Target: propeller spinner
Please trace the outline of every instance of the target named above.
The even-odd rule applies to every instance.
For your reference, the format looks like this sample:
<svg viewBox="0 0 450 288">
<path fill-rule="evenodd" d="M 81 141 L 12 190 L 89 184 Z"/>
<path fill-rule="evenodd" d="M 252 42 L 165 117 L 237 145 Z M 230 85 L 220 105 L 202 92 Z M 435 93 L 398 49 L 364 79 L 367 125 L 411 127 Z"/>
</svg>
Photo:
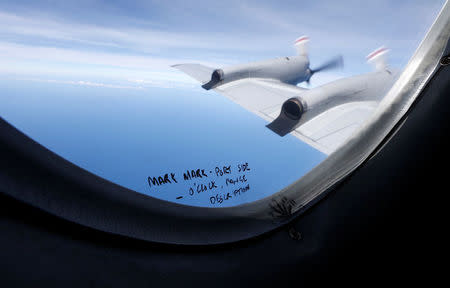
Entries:
<svg viewBox="0 0 450 288">
<path fill-rule="evenodd" d="M 315 69 L 312 69 L 308 68 L 309 72 L 309 75 L 306 81 L 309 85 L 310 82 L 310 78 L 317 72 L 329 70 L 337 68 L 342 68 L 343 66 L 343 57 L 340 55 L 339 55 L 326 62 L 320 66 Z"/>
<path fill-rule="evenodd" d="M 310 78 L 317 72 L 329 70 L 337 68 L 342 68 L 343 66 L 343 56 L 339 55 L 326 62 L 320 66 L 314 69 L 308 68 L 308 76 L 306 80 L 305 80 L 309 85 L 310 81 Z M 300 55 L 308 57 L 308 49 L 309 37 L 307 36 L 302 36 L 298 38 L 295 41 L 294 45 L 297 51 L 297 54 Z"/>
</svg>

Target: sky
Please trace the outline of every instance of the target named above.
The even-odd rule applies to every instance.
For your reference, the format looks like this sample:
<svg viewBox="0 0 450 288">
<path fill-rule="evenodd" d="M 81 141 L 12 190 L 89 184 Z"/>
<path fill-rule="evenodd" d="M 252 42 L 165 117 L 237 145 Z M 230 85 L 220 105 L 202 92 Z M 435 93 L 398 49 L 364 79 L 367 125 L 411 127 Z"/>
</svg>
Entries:
<svg viewBox="0 0 450 288">
<path fill-rule="evenodd" d="M 344 77 L 372 71 L 372 67 L 365 62 L 365 56 L 382 45 L 390 49 L 389 62 L 392 67 L 403 68 L 425 35 L 443 4 L 443 0 L 393 1 L 101 1 L 16 1 L 2 0 L 0 7 L 0 116 L 46 147 L 76 164 L 104 178 L 147 195 L 185 204 L 215 207 L 234 205 L 268 196 L 296 180 L 325 158 L 323 154 L 311 148 L 292 136 L 281 138 L 267 130 L 264 121 L 216 93 L 203 91 L 194 80 L 169 66 L 180 63 L 199 63 L 213 67 L 221 67 L 239 63 L 295 54 L 293 43 L 296 38 L 305 34 L 310 37 L 310 60 L 312 68 L 337 55 L 344 56 L 344 69 L 314 74 L 310 88 Z M 204 169 L 207 176 L 183 181 L 183 173 L 192 169 Z M 170 176 L 173 172 L 178 183 L 155 184 L 147 178 Z M 211 191 L 188 194 L 202 184 L 213 186 Z M 230 166 L 230 174 L 219 176 L 214 169 Z M 239 165 L 246 163 L 251 169 L 239 173 Z M 240 182 L 226 186 L 226 177 Z M 232 198 L 218 202 L 225 197 L 230 193 Z"/>
</svg>

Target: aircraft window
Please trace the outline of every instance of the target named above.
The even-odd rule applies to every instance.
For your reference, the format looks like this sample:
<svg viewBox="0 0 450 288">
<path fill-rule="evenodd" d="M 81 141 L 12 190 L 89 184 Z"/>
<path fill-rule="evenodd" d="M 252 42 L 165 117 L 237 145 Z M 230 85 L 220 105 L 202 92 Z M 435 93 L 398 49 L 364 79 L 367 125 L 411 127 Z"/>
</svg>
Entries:
<svg viewBox="0 0 450 288">
<path fill-rule="evenodd" d="M 372 2 L 359 6 L 350 1 L 319 1 L 312 3 L 294 2 L 284 6 L 274 2 L 252 2 L 232 1 L 226 3 L 148 3 L 120 1 L 106 5 L 96 1 L 56 4 L 45 1 L 7 1 L 0 3 L 0 43 L 1 75 L 0 116 L 40 144 L 76 165 L 105 179 L 148 196 L 186 205 L 205 207 L 229 207 L 261 200 L 297 183 L 347 143 L 373 115 L 400 75 L 441 9 L 445 1 Z"/>
</svg>

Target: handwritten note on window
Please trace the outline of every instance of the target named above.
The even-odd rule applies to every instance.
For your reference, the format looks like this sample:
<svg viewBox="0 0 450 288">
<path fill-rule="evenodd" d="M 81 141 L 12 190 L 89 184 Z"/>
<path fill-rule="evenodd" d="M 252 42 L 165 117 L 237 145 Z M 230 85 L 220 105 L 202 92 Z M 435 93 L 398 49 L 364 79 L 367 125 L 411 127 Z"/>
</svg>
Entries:
<svg viewBox="0 0 450 288">
<path fill-rule="evenodd" d="M 210 203 L 203 203 L 214 206 L 218 206 L 230 200 L 244 195 L 250 191 L 249 175 L 252 170 L 247 162 L 232 165 L 218 166 L 207 168 L 188 169 L 181 173 L 172 172 L 161 175 L 152 175 L 147 177 L 148 185 L 152 192 L 158 193 L 161 188 L 168 186 L 173 186 L 180 189 L 174 200 L 179 200 L 187 198 L 199 198 L 201 194 L 202 196 L 207 193 L 208 197 L 200 197 L 203 199 L 208 199 Z"/>
</svg>

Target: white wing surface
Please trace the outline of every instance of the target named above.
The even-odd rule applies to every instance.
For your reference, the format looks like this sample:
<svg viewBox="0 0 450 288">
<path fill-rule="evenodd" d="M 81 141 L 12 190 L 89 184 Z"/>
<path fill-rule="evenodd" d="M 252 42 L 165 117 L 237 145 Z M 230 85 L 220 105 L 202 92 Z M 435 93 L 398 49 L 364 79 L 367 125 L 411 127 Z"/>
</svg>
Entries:
<svg viewBox="0 0 450 288">
<path fill-rule="evenodd" d="M 375 101 L 366 101 L 362 102 L 353 102 L 340 105 L 327 110 L 302 125 L 290 133 L 317 150 L 329 155 L 345 142 L 352 134 L 370 115 L 377 105 Z M 290 98 L 302 95 L 307 90 L 299 87 L 283 83 L 279 81 L 268 79 L 245 78 L 218 86 L 214 90 L 253 113 L 269 122 L 277 118 L 280 113 L 282 104 Z M 205 70 L 202 65 L 201 70 L 195 71 L 195 64 L 181 64 L 174 67 L 184 72 L 203 83 L 210 80 L 212 69 L 210 73 L 207 77 L 203 74 Z"/>
<path fill-rule="evenodd" d="M 202 83 L 203 84 L 207 83 L 211 78 L 211 75 L 214 70 L 214 68 L 213 68 L 199 64 L 179 64 L 171 66 L 187 74 L 196 80 Z"/>
<path fill-rule="evenodd" d="M 340 105 L 332 108 L 326 111 L 307 122 L 291 133 L 317 149 L 326 154 L 330 154 L 342 145 L 353 133 L 357 128 L 361 126 L 372 113 L 377 106 L 377 102 L 371 101 L 365 102 L 353 102 Z M 307 142 L 312 140 L 312 143 Z"/>
<path fill-rule="evenodd" d="M 272 121 L 278 116 L 282 103 L 288 99 L 299 95 L 306 90 L 292 85 L 285 84 L 276 80 L 264 79 L 247 78 L 235 81 L 219 86 L 213 90 L 225 96 L 236 103 L 240 105 L 249 111 L 259 116 L 268 121 Z"/>
</svg>

